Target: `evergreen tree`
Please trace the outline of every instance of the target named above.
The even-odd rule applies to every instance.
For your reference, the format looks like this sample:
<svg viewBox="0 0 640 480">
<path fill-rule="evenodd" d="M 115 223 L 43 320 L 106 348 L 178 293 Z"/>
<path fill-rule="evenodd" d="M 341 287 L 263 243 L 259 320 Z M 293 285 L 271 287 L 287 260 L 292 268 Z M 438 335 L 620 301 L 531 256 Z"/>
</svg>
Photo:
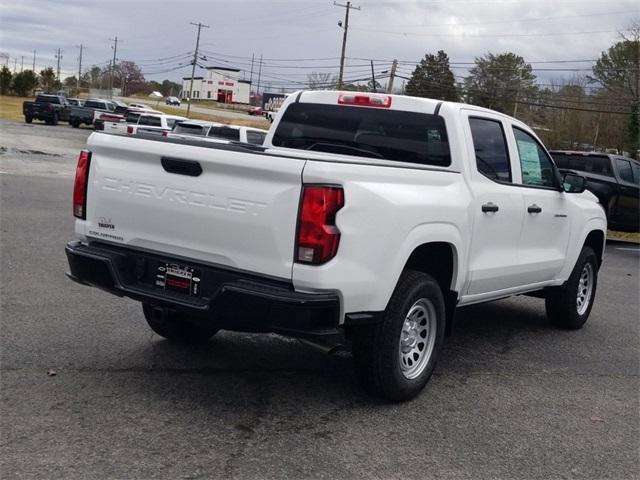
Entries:
<svg viewBox="0 0 640 480">
<path fill-rule="evenodd" d="M 454 75 L 450 68 L 448 55 L 444 51 L 440 50 L 436 55 L 430 54 L 425 55 L 425 57 L 416 67 L 411 78 L 407 84 L 405 91 L 407 95 L 419 97 L 425 97 L 442 100 L 453 101 L 459 101 L 459 96 L 456 88 Z"/>
</svg>

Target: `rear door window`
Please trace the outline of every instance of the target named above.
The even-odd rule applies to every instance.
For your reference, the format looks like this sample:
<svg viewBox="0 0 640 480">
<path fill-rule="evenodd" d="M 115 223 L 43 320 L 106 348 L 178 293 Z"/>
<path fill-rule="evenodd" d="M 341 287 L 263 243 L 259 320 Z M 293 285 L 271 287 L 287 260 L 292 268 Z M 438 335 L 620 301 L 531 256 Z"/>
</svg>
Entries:
<svg viewBox="0 0 640 480">
<path fill-rule="evenodd" d="M 470 117 L 469 121 L 473 140 L 477 170 L 490 179 L 503 182 L 511 182 L 512 180 L 510 161 L 506 139 L 503 128 L 502 123 L 496 120 L 474 117 Z"/>
<path fill-rule="evenodd" d="M 305 103 L 292 103 L 287 108 L 274 134 L 272 142 L 274 146 L 390 160 L 426 165 L 449 166 L 451 162 L 447 131 L 443 119 L 436 115 L 387 109 L 352 106 Z"/>
</svg>

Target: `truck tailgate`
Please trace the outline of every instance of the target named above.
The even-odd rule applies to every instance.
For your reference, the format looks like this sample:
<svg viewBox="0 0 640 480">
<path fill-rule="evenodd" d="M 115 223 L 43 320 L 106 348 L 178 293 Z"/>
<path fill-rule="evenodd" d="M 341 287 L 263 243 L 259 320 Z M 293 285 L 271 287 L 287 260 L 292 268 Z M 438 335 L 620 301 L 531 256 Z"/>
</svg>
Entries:
<svg viewBox="0 0 640 480">
<path fill-rule="evenodd" d="M 301 177 L 305 160 L 264 155 L 239 148 L 232 149 L 210 148 L 96 133 L 89 138 L 88 148 L 92 153 L 87 198 L 87 220 L 76 222 L 77 233 L 90 239 L 115 243 L 280 278 L 291 279 L 296 224 L 301 185 Z M 170 173 L 176 166 L 199 165 L 202 171 L 198 176 L 197 168 L 187 173 Z"/>
</svg>

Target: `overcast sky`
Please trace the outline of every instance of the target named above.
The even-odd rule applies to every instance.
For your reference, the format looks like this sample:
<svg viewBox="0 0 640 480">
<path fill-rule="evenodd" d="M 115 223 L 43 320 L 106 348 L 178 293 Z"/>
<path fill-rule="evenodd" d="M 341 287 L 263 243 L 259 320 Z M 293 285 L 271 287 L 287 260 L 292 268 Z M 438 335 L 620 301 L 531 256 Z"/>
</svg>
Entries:
<svg viewBox="0 0 640 480">
<path fill-rule="evenodd" d="M 16 57 L 18 71 L 24 55 L 24 68 L 31 68 L 36 49 L 36 70 L 56 65 L 55 49 L 62 48 L 61 76 L 77 74 L 79 45 L 84 44 L 83 70 L 94 64 L 106 66 L 113 53 L 113 37 L 118 36 L 117 58 L 138 62 L 148 80 L 177 79 L 190 74 L 189 55 L 193 55 L 197 30 L 190 22 L 201 22 L 211 26 L 201 30 L 202 65 L 224 65 L 243 69 L 246 78 L 250 78 L 251 56 L 255 54 L 253 81 L 257 81 L 258 59 L 263 54 L 262 83 L 273 88 L 301 86 L 310 71 L 337 73 L 343 32 L 336 23 L 344 17 L 345 9 L 333 5 L 333 1 L 207 0 L 100 0 L 0 0 L 0 51 L 10 55 L 9 65 L 12 70 Z M 345 79 L 359 79 L 371 75 L 367 59 L 374 59 L 376 76 L 389 69 L 392 58 L 400 59 L 399 74 L 409 76 L 414 64 L 427 53 L 442 49 L 449 54 L 456 75 L 465 76 L 467 67 L 464 63 L 486 53 L 516 52 L 530 62 L 593 60 L 620 37 L 617 32 L 640 20 L 640 3 L 636 0 L 574 1 L 552 0 L 424 0 L 374 1 L 364 0 L 353 4 L 362 10 L 351 10 Z M 590 69 L 592 62 L 534 63 L 535 73 L 542 82 L 588 72 L 558 71 L 562 69 Z"/>
</svg>

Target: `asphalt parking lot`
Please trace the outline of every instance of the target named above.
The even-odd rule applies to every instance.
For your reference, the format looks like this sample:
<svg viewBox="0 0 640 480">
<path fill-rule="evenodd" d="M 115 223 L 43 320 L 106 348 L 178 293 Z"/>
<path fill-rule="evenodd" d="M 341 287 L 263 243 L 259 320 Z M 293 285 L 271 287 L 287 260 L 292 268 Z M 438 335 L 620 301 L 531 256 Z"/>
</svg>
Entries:
<svg viewBox="0 0 640 480">
<path fill-rule="evenodd" d="M 0 125 L 1 311 L 1 352 L 0 473 L 3 478 L 137 478 L 448 478 L 463 479 L 636 478 L 640 475 L 639 334 L 640 250 L 632 244 L 609 243 L 601 272 L 596 302 L 588 324 L 580 331 L 559 331 L 546 324 L 542 299 L 521 297 L 459 310 L 454 337 L 448 338 L 435 374 L 423 395 L 406 404 L 389 404 L 367 396 L 357 388 L 348 353 L 328 357 L 298 342 L 273 335 L 221 333 L 205 346 L 188 347 L 171 344 L 150 332 L 138 303 L 74 284 L 65 277 L 64 245 L 72 236 L 71 195 L 76 156 L 91 130 L 1 121 Z"/>
</svg>

